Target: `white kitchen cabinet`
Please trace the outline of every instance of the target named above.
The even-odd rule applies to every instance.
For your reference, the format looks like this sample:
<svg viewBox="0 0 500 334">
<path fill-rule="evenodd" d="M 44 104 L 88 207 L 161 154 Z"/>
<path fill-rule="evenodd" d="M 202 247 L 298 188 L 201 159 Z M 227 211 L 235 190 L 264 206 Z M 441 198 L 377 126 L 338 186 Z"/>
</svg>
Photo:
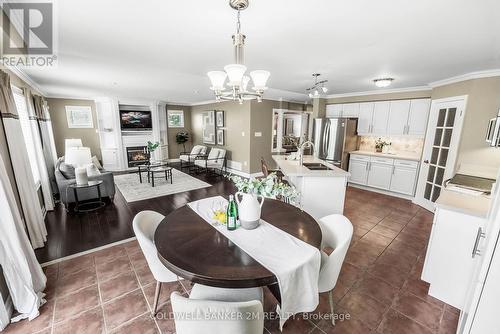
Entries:
<svg viewBox="0 0 500 334">
<path fill-rule="evenodd" d="M 374 161 L 374 157 L 369 165 L 368 170 L 368 176 L 367 185 L 376 188 L 388 190 L 390 187 L 391 179 L 393 170 L 392 159 L 387 159 L 391 162 L 380 162 Z"/>
<path fill-rule="evenodd" d="M 415 191 L 419 163 L 418 161 L 403 159 L 396 159 L 383 156 L 374 156 L 369 154 L 365 155 L 360 152 L 356 152 L 350 155 L 349 166 L 349 171 L 351 175 L 349 182 L 355 184 L 381 189 L 404 195 L 413 196 Z"/>
<path fill-rule="evenodd" d="M 428 294 L 461 310 L 463 309 L 467 292 L 476 262 L 478 258 L 472 256 L 479 228 L 484 228 L 485 218 L 466 213 L 461 210 L 440 204 L 438 199 L 437 206 L 434 216 L 434 220 L 427 250 L 421 278 L 430 284 Z"/>
<path fill-rule="evenodd" d="M 411 101 L 406 134 L 414 136 L 425 136 L 427 126 L 428 116 L 430 109 L 430 99 L 415 99 Z"/>
<path fill-rule="evenodd" d="M 398 165 L 395 165 L 392 174 L 390 186 L 391 191 L 409 195 L 413 195 L 415 189 L 417 172 L 417 168 L 411 167 L 406 167 Z"/>
<path fill-rule="evenodd" d="M 390 110 L 390 101 L 380 101 L 374 103 L 371 133 L 375 135 L 385 135 L 387 132 L 387 126 Z"/>
<path fill-rule="evenodd" d="M 350 103 L 346 104 L 343 104 L 342 109 L 342 117 L 351 118 L 355 118 L 359 116 L 359 109 L 360 107 L 359 103 Z"/>
<path fill-rule="evenodd" d="M 342 113 L 343 105 L 341 104 L 329 104 L 327 105 L 326 106 L 326 117 L 329 118 L 338 118 L 342 117 Z"/>
<path fill-rule="evenodd" d="M 349 162 L 349 171 L 350 175 L 349 182 L 365 185 L 367 183 L 368 173 L 368 165 L 370 161 L 370 157 L 366 156 L 351 155 Z"/>
<path fill-rule="evenodd" d="M 387 135 L 402 135 L 406 134 L 407 129 L 408 125 L 408 119 L 410 111 L 410 100 L 398 100 L 390 102 L 390 111 L 388 120 L 387 131 Z"/>
<path fill-rule="evenodd" d="M 364 103 L 360 103 L 359 106 L 359 111 L 358 124 L 357 131 L 359 135 L 365 135 L 370 134 L 372 123 L 374 104 L 373 102 L 368 102 Z"/>
</svg>

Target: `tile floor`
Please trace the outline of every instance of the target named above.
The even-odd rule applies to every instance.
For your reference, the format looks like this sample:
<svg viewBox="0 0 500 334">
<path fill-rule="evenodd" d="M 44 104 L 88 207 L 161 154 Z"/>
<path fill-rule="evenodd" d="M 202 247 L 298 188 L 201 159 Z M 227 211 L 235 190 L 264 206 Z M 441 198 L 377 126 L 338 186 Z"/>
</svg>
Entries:
<svg viewBox="0 0 500 334">
<path fill-rule="evenodd" d="M 283 333 L 341 333 L 434 334 L 455 333 L 459 311 L 427 295 L 428 284 L 419 279 L 432 222 L 432 214 L 407 201 L 354 188 L 348 188 L 345 210 L 345 214 L 354 224 L 354 236 L 334 292 L 335 309 L 337 314 L 350 315 L 350 320 L 338 321 L 334 328 L 328 320 L 316 318 L 317 314 L 329 312 L 327 293 L 320 296 L 320 304 L 315 312 L 306 316 L 300 315 L 286 323 Z M 4 333 L 40 334 L 79 333 L 175 333 L 174 321 L 159 318 L 153 319 L 149 316 L 156 284 L 136 241 L 126 243 L 69 260 L 44 268 L 48 279 L 47 298 L 48 302 L 42 307 L 40 316 L 31 322 L 23 321 L 9 326 Z M 172 291 L 184 292 L 179 282 L 163 285 L 160 312 L 170 312 L 169 296 Z M 266 289 L 264 310 L 271 312 L 275 310 L 276 300 Z M 266 320 L 265 325 L 267 333 L 279 333 L 277 320 Z"/>
</svg>

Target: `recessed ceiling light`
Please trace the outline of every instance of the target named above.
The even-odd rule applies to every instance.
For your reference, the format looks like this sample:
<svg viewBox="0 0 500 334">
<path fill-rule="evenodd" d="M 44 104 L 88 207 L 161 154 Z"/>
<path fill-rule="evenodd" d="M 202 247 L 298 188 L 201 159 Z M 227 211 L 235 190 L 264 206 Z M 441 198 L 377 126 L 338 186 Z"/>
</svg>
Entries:
<svg viewBox="0 0 500 334">
<path fill-rule="evenodd" d="M 395 78 L 381 78 L 377 79 L 374 79 L 373 81 L 377 87 L 384 88 L 382 87 L 387 87 L 391 84 L 394 79 Z"/>
</svg>

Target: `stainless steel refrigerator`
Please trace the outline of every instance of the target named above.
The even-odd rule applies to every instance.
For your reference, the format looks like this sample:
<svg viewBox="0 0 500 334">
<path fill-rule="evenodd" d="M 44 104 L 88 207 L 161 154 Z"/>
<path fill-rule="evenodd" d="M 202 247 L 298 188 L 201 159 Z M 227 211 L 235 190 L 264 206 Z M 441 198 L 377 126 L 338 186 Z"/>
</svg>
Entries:
<svg viewBox="0 0 500 334">
<path fill-rule="evenodd" d="M 358 145 L 357 124 L 357 119 L 343 118 L 316 118 L 314 120 L 313 137 L 315 156 L 322 160 L 326 160 L 343 169 L 348 171 L 348 153 L 357 149 Z"/>
</svg>

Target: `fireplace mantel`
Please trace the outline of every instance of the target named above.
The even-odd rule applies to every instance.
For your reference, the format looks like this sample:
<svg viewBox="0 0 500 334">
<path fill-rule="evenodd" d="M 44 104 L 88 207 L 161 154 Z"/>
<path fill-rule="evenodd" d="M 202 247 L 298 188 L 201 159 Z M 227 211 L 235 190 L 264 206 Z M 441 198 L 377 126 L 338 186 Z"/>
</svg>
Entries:
<svg viewBox="0 0 500 334">
<path fill-rule="evenodd" d="M 95 99 L 98 122 L 98 129 L 101 147 L 103 166 L 106 170 L 115 171 L 123 171 L 132 168 L 128 166 L 127 151 L 127 147 L 146 146 L 148 141 L 160 143 L 160 147 L 154 153 L 153 159 L 158 160 L 164 160 L 168 159 L 168 143 L 167 126 L 166 103 L 157 101 L 132 100 L 108 98 Z M 132 105 L 146 107 L 151 111 L 152 117 L 153 127 L 152 131 L 121 131 L 119 109 L 119 104 L 124 105 Z"/>
</svg>

